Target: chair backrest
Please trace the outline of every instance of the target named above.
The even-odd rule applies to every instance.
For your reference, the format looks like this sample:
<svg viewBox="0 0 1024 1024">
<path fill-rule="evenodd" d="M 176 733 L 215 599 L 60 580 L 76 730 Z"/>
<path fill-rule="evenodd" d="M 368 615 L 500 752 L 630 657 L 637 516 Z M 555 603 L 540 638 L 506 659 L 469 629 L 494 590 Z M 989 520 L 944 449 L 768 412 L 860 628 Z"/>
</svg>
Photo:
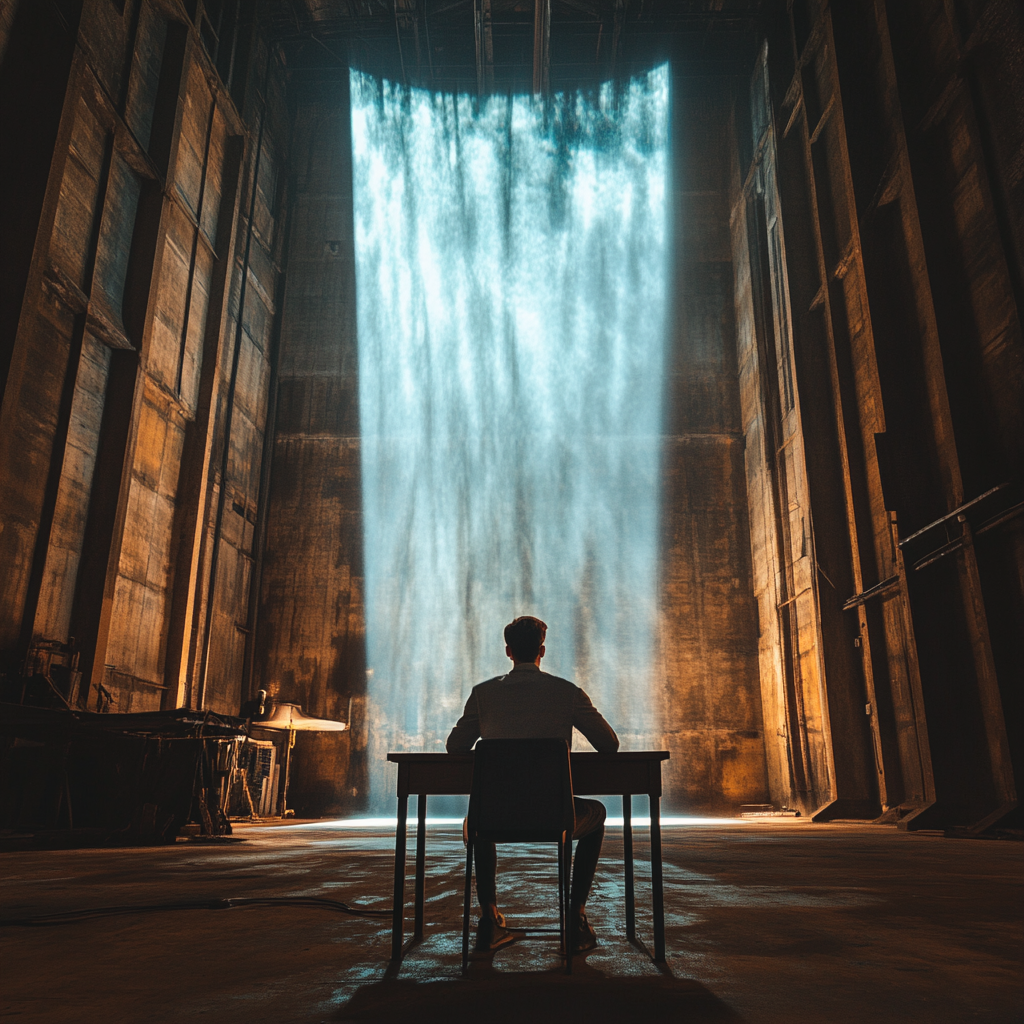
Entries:
<svg viewBox="0 0 1024 1024">
<path fill-rule="evenodd" d="M 569 752 L 566 741 L 558 739 L 494 739 L 480 741 L 476 744 L 468 821 L 468 830 L 485 835 L 495 842 L 520 842 L 556 840 L 564 830 L 571 834 L 575 824 Z"/>
</svg>

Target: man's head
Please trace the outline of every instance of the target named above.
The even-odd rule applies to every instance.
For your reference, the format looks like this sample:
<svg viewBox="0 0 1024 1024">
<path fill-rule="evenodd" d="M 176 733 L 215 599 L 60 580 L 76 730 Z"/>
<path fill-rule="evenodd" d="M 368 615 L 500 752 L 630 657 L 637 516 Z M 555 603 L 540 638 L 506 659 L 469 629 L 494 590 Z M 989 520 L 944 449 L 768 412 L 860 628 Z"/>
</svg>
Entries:
<svg viewBox="0 0 1024 1024">
<path fill-rule="evenodd" d="M 515 663 L 537 663 L 544 653 L 544 647 L 547 625 L 539 619 L 531 616 L 522 616 L 515 619 L 504 628 L 504 636 L 506 647 L 506 653 Z"/>
</svg>

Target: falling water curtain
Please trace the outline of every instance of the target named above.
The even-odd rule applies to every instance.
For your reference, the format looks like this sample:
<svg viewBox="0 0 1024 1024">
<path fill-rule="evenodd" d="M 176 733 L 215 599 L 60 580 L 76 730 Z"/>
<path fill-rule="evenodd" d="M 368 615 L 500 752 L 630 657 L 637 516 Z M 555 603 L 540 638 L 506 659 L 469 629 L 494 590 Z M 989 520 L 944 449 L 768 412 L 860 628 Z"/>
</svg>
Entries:
<svg viewBox="0 0 1024 1024">
<path fill-rule="evenodd" d="M 631 81 L 542 101 L 524 96 L 472 97 L 410 89 L 351 71 L 361 446 L 365 557 L 372 797 L 378 810 L 391 802 L 382 767 L 387 749 L 440 750 L 474 683 L 507 670 L 500 630 L 516 614 L 537 614 L 551 626 L 544 669 L 582 684 L 617 729 L 626 747 L 644 745 L 655 722 L 651 699 L 657 608 L 658 507 L 669 239 L 669 71 L 665 65 Z"/>
</svg>

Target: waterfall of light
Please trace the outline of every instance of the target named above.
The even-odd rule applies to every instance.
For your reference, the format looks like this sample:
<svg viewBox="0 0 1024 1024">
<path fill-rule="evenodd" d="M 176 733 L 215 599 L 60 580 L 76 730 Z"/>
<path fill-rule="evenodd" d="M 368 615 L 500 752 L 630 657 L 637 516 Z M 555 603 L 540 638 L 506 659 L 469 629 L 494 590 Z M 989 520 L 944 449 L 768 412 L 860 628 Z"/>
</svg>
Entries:
<svg viewBox="0 0 1024 1024">
<path fill-rule="evenodd" d="M 410 90 L 351 71 L 351 88 L 363 510 L 371 798 L 374 808 L 392 807 L 384 759 L 387 750 L 440 750 L 474 683 L 508 670 L 501 628 L 517 614 L 535 614 L 550 624 L 544 669 L 583 685 L 629 749 L 650 745 L 654 720 L 652 693 L 657 596 L 659 436 L 668 286 L 668 67 L 663 66 L 618 88 L 608 84 L 595 94 L 564 94 L 546 102 L 523 96 L 496 97 L 478 105 L 471 97 Z"/>
</svg>

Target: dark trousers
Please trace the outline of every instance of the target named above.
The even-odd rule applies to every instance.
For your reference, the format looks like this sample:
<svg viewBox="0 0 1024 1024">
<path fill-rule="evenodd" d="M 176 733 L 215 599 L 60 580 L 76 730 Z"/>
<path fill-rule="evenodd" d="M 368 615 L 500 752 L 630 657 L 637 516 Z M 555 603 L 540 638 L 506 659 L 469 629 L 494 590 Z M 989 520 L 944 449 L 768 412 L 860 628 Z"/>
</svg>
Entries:
<svg viewBox="0 0 1024 1024">
<path fill-rule="evenodd" d="M 571 902 L 575 905 L 584 905 L 589 894 L 598 863 L 603 839 L 606 814 L 605 806 L 598 801 L 574 798 L 576 826 L 572 837 L 578 840 L 572 873 Z M 482 908 L 497 903 L 496 892 L 496 879 L 497 867 L 496 848 L 494 843 L 480 842 L 475 845 L 475 856 L 477 891 L 479 902 Z"/>
</svg>

